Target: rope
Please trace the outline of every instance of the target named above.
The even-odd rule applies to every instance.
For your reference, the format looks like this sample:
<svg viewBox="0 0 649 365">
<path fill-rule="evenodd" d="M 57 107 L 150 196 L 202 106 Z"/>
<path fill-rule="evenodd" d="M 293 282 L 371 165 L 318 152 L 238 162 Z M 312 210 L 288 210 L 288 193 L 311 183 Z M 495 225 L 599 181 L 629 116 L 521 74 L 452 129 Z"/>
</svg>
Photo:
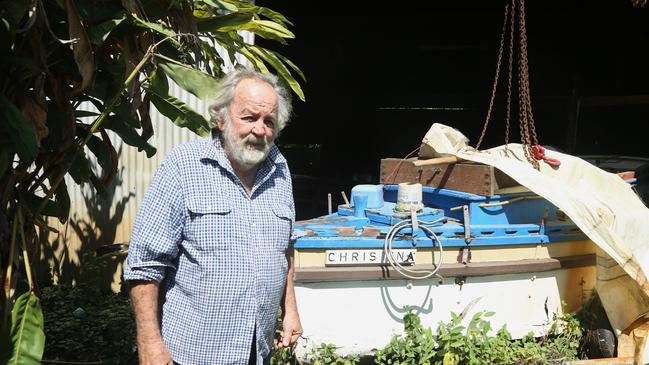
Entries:
<svg viewBox="0 0 649 365">
<path fill-rule="evenodd" d="M 421 146 L 420 146 L 413 150 L 400 160 L 390 173 L 385 178 L 386 184 L 394 174 L 394 178 L 397 178 L 395 174 L 398 170 L 403 162 L 408 159 L 411 155 L 420 150 Z M 394 183 L 394 179 L 392 182 Z"/>
<path fill-rule="evenodd" d="M 435 275 L 440 268 L 442 263 L 443 247 L 437 235 L 429 228 L 422 224 L 431 225 L 447 220 L 445 217 L 431 222 L 425 222 L 417 220 L 414 222 L 410 219 L 400 221 L 392 227 L 390 229 L 386 235 L 384 242 L 384 251 L 388 260 L 392 267 L 404 277 L 415 280 L 427 279 Z M 415 230 L 412 228 L 416 225 L 430 237 L 433 242 L 434 247 L 436 242 L 439 249 L 439 259 L 435 263 L 433 249 L 433 260 L 434 270 L 416 270 L 407 268 L 400 264 L 395 258 L 393 253 L 392 242 L 394 238 L 401 230 L 410 228 L 413 229 L 413 235 Z"/>
</svg>

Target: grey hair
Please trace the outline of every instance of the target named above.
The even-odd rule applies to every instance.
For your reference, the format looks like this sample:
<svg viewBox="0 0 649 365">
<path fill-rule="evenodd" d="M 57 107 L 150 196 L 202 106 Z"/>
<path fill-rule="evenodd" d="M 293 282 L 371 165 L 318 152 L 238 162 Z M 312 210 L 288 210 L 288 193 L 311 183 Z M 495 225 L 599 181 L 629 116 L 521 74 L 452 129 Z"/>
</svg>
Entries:
<svg viewBox="0 0 649 365">
<path fill-rule="evenodd" d="M 279 132 L 284 128 L 289 121 L 292 109 L 291 96 L 278 77 L 272 74 L 267 74 L 254 70 L 246 68 L 240 68 L 232 71 L 227 74 L 220 80 L 215 97 L 211 101 L 208 108 L 210 116 L 209 124 L 210 128 L 217 128 L 217 120 L 220 119 L 227 123 L 230 121 L 228 109 L 234 98 L 234 92 L 237 85 L 242 81 L 246 79 L 252 79 L 267 83 L 273 88 L 278 98 L 277 111 L 277 120 L 276 131 Z"/>
</svg>

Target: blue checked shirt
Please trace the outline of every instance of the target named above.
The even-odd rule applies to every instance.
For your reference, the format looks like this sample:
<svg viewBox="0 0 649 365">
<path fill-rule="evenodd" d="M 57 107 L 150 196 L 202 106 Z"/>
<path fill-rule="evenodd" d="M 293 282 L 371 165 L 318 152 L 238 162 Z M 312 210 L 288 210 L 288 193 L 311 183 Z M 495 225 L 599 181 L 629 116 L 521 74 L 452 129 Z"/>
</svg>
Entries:
<svg viewBox="0 0 649 365">
<path fill-rule="evenodd" d="M 160 310 L 162 336 L 173 356 L 174 361 L 184 365 L 215 364 L 248 364 L 253 335 L 256 330 L 257 363 L 268 356 L 272 346 L 278 310 L 285 288 L 288 265 L 286 257 L 294 216 L 291 179 L 286 160 L 274 145 L 267 159 L 260 167 L 250 197 L 234 173 L 218 138 L 212 137 L 177 146 L 160 166 L 142 203 L 134 225 L 124 276 L 126 280 L 160 281 Z"/>
</svg>

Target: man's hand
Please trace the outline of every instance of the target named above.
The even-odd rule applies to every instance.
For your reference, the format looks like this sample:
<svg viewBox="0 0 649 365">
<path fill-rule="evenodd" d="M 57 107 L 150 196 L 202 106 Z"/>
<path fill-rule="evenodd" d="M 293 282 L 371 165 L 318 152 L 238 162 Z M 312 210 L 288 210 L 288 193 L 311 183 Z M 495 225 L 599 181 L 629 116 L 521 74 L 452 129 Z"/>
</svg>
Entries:
<svg viewBox="0 0 649 365">
<path fill-rule="evenodd" d="M 138 347 L 139 365 L 173 365 L 173 362 L 171 354 L 161 338 L 158 340 L 143 342 L 138 342 Z"/>
<path fill-rule="evenodd" d="M 285 314 L 282 321 L 283 327 L 279 338 L 277 342 L 277 347 L 281 348 L 288 347 L 295 343 L 302 334 L 302 328 L 299 316 L 296 311 L 291 311 Z"/>
</svg>

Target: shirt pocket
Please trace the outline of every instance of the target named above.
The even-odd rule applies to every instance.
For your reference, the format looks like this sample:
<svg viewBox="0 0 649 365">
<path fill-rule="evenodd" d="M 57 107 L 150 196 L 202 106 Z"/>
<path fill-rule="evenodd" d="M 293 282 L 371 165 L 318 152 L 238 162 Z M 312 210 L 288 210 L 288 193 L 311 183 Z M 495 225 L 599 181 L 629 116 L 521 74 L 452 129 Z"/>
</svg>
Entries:
<svg viewBox="0 0 649 365">
<path fill-rule="evenodd" d="M 232 210 L 230 202 L 221 196 L 212 197 L 196 196 L 188 199 L 187 203 L 188 217 L 184 233 L 186 240 L 198 250 L 203 251 L 220 250 L 227 249 L 238 236 L 238 225 L 235 224 Z"/>
<path fill-rule="evenodd" d="M 285 252 L 289 244 L 292 227 L 292 216 L 293 216 L 291 208 L 287 205 L 283 204 L 274 204 L 272 207 L 272 219 L 275 227 L 272 229 L 273 235 L 272 235 L 274 247 Z"/>
</svg>

